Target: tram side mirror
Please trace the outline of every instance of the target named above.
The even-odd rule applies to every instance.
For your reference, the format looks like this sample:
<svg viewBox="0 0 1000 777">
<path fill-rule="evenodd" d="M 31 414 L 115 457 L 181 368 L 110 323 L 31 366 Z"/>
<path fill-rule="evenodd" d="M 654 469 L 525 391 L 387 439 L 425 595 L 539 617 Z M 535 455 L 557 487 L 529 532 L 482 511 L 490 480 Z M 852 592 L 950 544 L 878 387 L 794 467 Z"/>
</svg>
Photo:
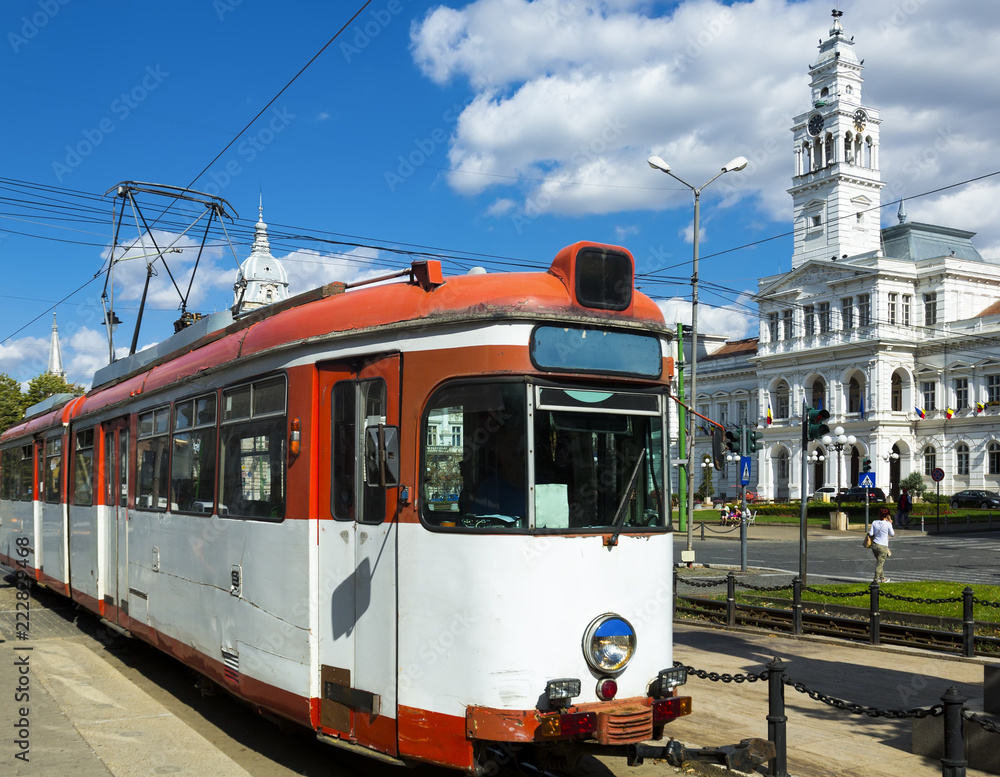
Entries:
<svg viewBox="0 0 1000 777">
<path fill-rule="evenodd" d="M 367 427 L 367 434 L 365 452 L 366 482 L 370 485 L 378 485 L 384 487 L 393 487 L 399 485 L 399 446 L 398 427 L 381 424 Z"/>
</svg>

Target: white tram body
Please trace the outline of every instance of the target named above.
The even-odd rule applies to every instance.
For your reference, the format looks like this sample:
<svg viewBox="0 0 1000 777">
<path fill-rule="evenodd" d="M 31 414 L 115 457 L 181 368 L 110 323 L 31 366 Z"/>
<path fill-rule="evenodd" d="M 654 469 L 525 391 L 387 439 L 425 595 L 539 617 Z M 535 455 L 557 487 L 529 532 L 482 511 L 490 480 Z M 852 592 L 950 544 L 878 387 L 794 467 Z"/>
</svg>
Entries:
<svg viewBox="0 0 1000 777">
<path fill-rule="evenodd" d="M 426 761 L 476 773 L 490 745 L 622 746 L 658 736 L 668 721 L 691 711 L 672 661 L 672 540 L 669 505 L 669 334 L 654 303 L 634 289 L 634 260 L 624 248 L 579 242 L 561 251 L 548 272 L 442 277 L 438 262 L 414 263 L 407 282 L 347 290 L 337 283 L 239 317 L 216 313 L 157 346 L 99 371 L 87 396 L 50 398 L 0 438 L 0 561 L 82 604 L 114 628 L 154 644 L 265 712 L 308 726 L 323 739 L 403 761 Z"/>
</svg>

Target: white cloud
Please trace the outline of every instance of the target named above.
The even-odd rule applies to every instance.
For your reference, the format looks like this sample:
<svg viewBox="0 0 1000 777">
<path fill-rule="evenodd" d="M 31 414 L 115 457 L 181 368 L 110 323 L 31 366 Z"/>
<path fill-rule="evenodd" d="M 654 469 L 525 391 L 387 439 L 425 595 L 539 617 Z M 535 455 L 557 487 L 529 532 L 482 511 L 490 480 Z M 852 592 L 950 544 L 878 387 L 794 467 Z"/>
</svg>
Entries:
<svg viewBox="0 0 1000 777">
<path fill-rule="evenodd" d="M 713 307 L 698 303 L 698 329 L 700 333 L 710 333 L 724 336 L 728 339 L 742 339 L 757 335 L 757 320 L 755 314 L 745 309 L 734 306 Z M 673 328 L 676 323 L 691 324 L 691 301 L 676 297 L 657 301 L 668 327 Z"/>
<path fill-rule="evenodd" d="M 26 337 L 25 338 L 9 340 L 0 345 L 0 373 L 4 373 L 20 381 L 26 381 L 48 370 L 49 348 L 49 339 Z"/>
<path fill-rule="evenodd" d="M 662 17 L 648 16 L 648 3 L 589 0 L 477 0 L 459 8 L 436 7 L 410 29 L 413 58 L 428 78 L 442 84 L 464 78 L 475 93 L 457 122 L 449 150 L 451 187 L 469 196 L 496 190 L 490 213 L 515 198 L 528 219 L 544 214 L 602 214 L 622 211 L 689 207 L 691 192 L 665 176 L 656 177 L 643 162 L 652 153 L 674 162 L 677 173 L 696 187 L 737 154 L 751 159 L 747 171 L 725 176 L 706 191 L 725 205 L 754 205 L 770 218 L 789 221 L 792 152 L 790 130 L 792 117 L 809 109 L 807 65 L 816 60 L 816 42 L 828 35 L 830 4 L 817 0 L 754 0 L 729 6 L 710 0 L 687 0 Z M 883 202 L 916 195 L 994 170 L 992 151 L 1000 111 L 1000 27 L 977 0 L 942 3 L 855 0 L 841 4 L 846 35 L 855 37 L 857 55 L 866 61 L 863 102 L 880 110 Z M 981 244 L 1000 243 L 1000 220 L 995 206 L 983 220 Z M 961 211 L 952 225 L 965 227 Z"/>
</svg>

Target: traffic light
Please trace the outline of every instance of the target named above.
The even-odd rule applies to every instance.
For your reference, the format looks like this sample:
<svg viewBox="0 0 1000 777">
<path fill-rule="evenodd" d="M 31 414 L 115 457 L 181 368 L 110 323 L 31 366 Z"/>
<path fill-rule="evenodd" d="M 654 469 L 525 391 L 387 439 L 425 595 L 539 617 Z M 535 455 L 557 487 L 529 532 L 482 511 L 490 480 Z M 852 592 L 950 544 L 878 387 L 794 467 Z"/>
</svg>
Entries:
<svg viewBox="0 0 1000 777">
<path fill-rule="evenodd" d="M 724 468 L 725 453 L 724 455 L 722 430 L 717 427 L 713 426 L 711 430 L 712 442 L 712 462 L 715 469 L 720 471 Z"/>
<path fill-rule="evenodd" d="M 803 419 L 804 431 L 804 436 L 806 440 L 815 440 L 819 439 L 823 436 L 829 434 L 830 430 L 829 426 L 825 422 L 830 416 L 829 410 L 821 409 L 817 409 L 810 407 L 806 407 Z"/>
<path fill-rule="evenodd" d="M 758 440 L 760 433 L 755 429 L 749 429 L 747 433 L 748 435 L 748 453 L 753 453 L 762 449 L 763 447 L 763 441 Z"/>
<path fill-rule="evenodd" d="M 871 459 L 866 457 L 862 463 L 862 471 L 867 472 L 871 471 L 872 467 L 871 463 Z"/>
<path fill-rule="evenodd" d="M 742 455 L 741 430 L 736 430 L 734 431 L 728 431 L 725 433 L 726 441 L 726 449 L 736 456 Z"/>
</svg>

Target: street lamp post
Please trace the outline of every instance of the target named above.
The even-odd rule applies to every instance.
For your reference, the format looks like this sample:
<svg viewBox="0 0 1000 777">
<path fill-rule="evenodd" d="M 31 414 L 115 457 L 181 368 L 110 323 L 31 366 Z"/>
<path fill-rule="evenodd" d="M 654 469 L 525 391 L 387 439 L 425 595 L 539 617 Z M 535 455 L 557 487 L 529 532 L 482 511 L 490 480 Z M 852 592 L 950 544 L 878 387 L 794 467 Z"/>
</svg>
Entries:
<svg viewBox="0 0 1000 777">
<path fill-rule="evenodd" d="M 819 462 L 825 461 L 826 456 L 819 452 L 819 449 L 814 449 L 807 458 L 808 462 L 814 465 Z M 803 493 L 805 493 L 806 484 L 804 482 L 803 487 Z M 814 491 L 817 486 L 819 484 L 814 484 Z"/>
<path fill-rule="evenodd" d="M 822 436 L 822 442 L 829 448 L 831 448 L 837 452 L 837 498 L 838 512 L 841 512 L 842 499 L 841 488 L 841 475 L 842 453 L 845 447 L 852 446 L 857 442 L 857 438 L 853 435 L 845 435 L 844 427 L 838 426 L 833 431 L 835 436 L 827 435 Z"/>
<path fill-rule="evenodd" d="M 671 171 L 670 165 L 658 156 L 650 156 L 647 161 L 650 167 L 666 174 L 688 187 L 694 195 L 692 275 L 691 279 L 692 291 L 690 392 L 690 403 L 693 408 L 697 400 L 696 387 L 698 275 L 700 203 L 701 191 L 725 173 L 743 170 L 748 164 L 747 158 L 740 156 L 733 159 L 720 169 L 721 171 L 700 187 L 696 187 L 680 178 Z M 687 521 L 687 561 L 693 561 L 693 530 L 695 469 L 692 464 L 694 444 L 694 414 L 689 412 L 687 416 L 687 454 L 689 463 L 687 467 L 688 490 Z"/>
</svg>

